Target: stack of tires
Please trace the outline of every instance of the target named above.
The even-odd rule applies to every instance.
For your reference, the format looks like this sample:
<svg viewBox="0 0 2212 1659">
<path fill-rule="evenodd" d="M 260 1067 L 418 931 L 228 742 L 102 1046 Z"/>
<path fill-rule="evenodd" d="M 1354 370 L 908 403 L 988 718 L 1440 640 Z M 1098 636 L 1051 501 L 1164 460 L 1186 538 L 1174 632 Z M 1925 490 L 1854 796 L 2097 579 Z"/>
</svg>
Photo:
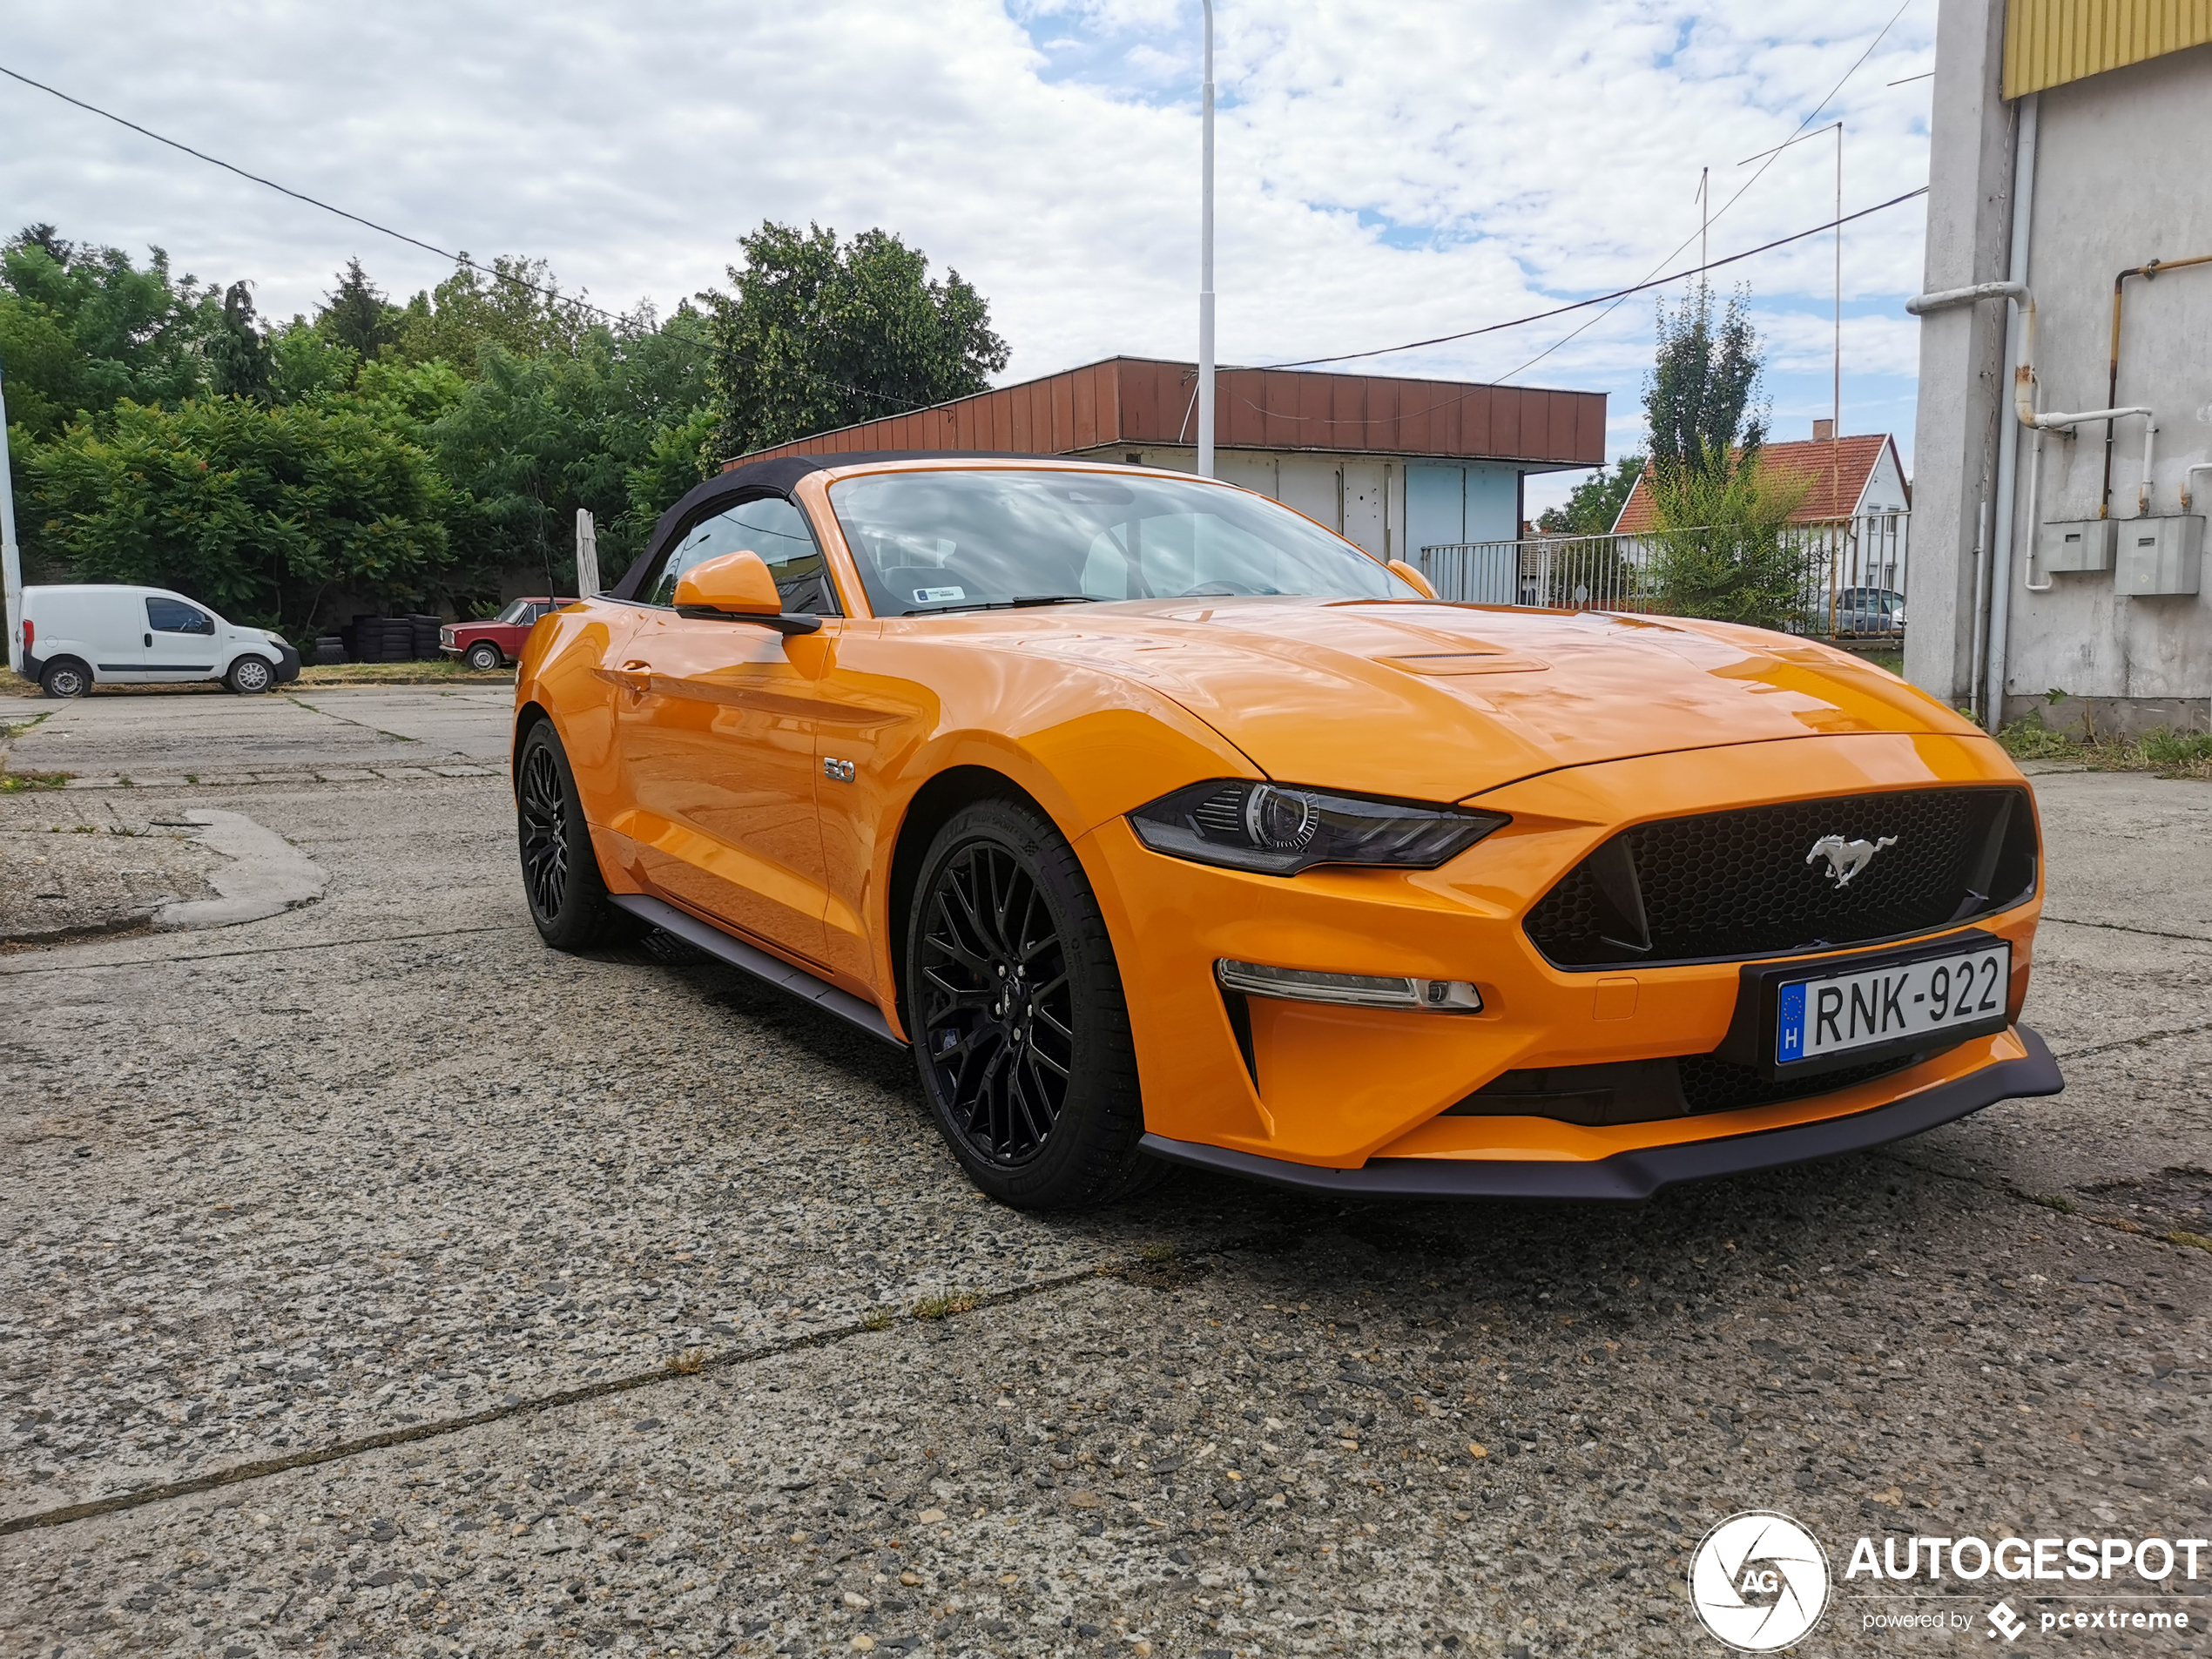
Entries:
<svg viewBox="0 0 2212 1659">
<path fill-rule="evenodd" d="M 311 657 L 312 665 L 323 666 L 340 664 L 348 662 L 349 657 L 345 640 L 341 634 L 320 635 L 314 640 Z"/>
<path fill-rule="evenodd" d="M 409 617 L 393 618 L 363 615 L 355 617 L 347 629 L 341 631 L 347 656 L 353 662 L 367 664 L 395 664 L 436 658 L 439 624 L 435 617 Z"/>
</svg>

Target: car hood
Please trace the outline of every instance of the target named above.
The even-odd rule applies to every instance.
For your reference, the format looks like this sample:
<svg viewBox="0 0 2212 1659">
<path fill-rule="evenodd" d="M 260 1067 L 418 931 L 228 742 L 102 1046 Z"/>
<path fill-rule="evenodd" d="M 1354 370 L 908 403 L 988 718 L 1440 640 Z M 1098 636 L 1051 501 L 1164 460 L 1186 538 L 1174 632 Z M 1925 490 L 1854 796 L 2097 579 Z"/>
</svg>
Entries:
<svg viewBox="0 0 2212 1659">
<path fill-rule="evenodd" d="M 1238 599 L 1122 604 L 993 615 L 988 631 L 1020 632 L 1015 647 L 1131 675 L 1220 731 L 1271 778 L 1426 800 L 1456 799 L 1554 768 L 1677 751 L 1837 733 L 1978 734 L 1973 725 L 1891 674 L 1839 651 L 1793 637 L 1697 620 L 1459 606 L 1433 603 Z"/>
</svg>

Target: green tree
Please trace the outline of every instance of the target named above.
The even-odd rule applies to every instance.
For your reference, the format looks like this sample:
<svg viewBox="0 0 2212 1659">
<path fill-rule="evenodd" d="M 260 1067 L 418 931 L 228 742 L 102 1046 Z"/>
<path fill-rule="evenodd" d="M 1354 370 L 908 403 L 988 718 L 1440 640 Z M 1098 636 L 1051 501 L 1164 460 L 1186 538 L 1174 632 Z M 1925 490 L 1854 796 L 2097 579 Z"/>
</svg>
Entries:
<svg viewBox="0 0 2212 1659">
<path fill-rule="evenodd" d="M 1737 469 L 1723 475 L 1710 470 L 1681 470 L 1669 475 L 1654 497 L 1659 524 L 1642 581 L 1661 608 L 1673 614 L 1708 617 L 1770 628 L 1787 627 L 1804 619 L 1804 593 L 1812 547 L 1789 523 L 1805 494 L 1805 481 L 1783 483 L 1764 470 Z"/>
<path fill-rule="evenodd" d="M 765 220 L 758 231 L 738 239 L 745 264 L 728 267 L 735 294 L 702 293 L 711 314 L 716 434 L 713 447 L 719 455 L 735 455 L 832 428 L 982 391 L 1008 360 L 1008 347 L 989 327 L 988 302 L 954 271 L 931 281 L 926 255 L 881 229 L 870 230 L 841 245 L 833 231 L 813 225 L 807 232 Z"/>
<path fill-rule="evenodd" d="M 1644 395 L 1655 482 L 1687 471 L 1723 477 L 1755 468 L 1766 435 L 1765 413 L 1759 401 L 1764 356 L 1748 317 L 1748 293 L 1739 288 L 1716 321 L 1710 289 L 1703 284 L 1670 310 L 1662 299 L 1657 310 L 1656 363 Z"/>
<path fill-rule="evenodd" d="M 373 361 L 398 338 L 401 314 L 368 279 L 358 258 L 351 259 L 315 318 L 315 327 L 330 343 L 353 352 L 361 362 Z"/>
<path fill-rule="evenodd" d="M 295 637 L 307 637 L 326 619 L 324 606 L 341 596 L 414 597 L 447 556 L 449 502 L 427 454 L 358 409 L 266 405 L 243 397 L 209 397 L 166 409 L 125 401 L 100 425 L 73 423 L 58 442 L 33 449 L 25 469 L 26 543 L 84 579 L 173 586 L 235 619 L 276 624 Z"/>
<path fill-rule="evenodd" d="M 547 261 L 520 257 L 497 256 L 489 275 L 470 266 L 457 266 L 453 274 L 428 293 L 418 293 L 395 320 L 395 345 L 399 356 L 414 362 L 443 360 L 467 375 L 475 374 L 482 347 L 493 343 L 520 357 L 552 352 L 572 354 L 593 322 L 590 308 L 582 300 L 562 297 Z"/>
<path fill-rule="evenodd" d="M 1716 320 L 1710 291 L 1703 284 L 1672 308 L 1659 305 L 1655 367 L 1644 399 L 1651 442 L 1648 481 L 1659 530 L 1641 578 L 1644 590 L 1665 610 L 1765 627 L 1784 627 L 1801 620 L 1809 549 L 1788 523 L 1804 496 L 1804 484 L 1784 485 L 1764 473 L 1760 465 L 1767 428 L 1761 389 L 1764 353 L 1748 317 L 1748 292 L 1739 289 Z"/>
<path fill-rule="evenodd" d="M 143 269 L 120 249 L 71 243 L 46 225 L 34 225 L 0 247 L 0 349 L 6 349 L 12 415 L 42 437 L 51 437 L 71 417 L 99 417 L 125 398 L 143 403 L 173 404 L 204 389 L 207 370 L 204 343 L 220 314 L 219 299 L 191 276 L 172 277 L 165 252 L 155 247 Z"/>
<path fill-rule="evenodd" d="M 361 368 L 359 354 L 334 341 L 305 316 L 295 314 L 290 321 L 268 336 L 270 394 L 273 401 L 287 403 L 308 401 L 341 392 L 353 384 Z"/>
<path fill-rule="evenodd" d="M 273 357 L 269 341 L 256 316 L 249 283 L 239 280 L 224 293 L 218 324 L 206 343 L 212 388 L 217 394 L 266 399 L 270 395 Z"/>
<path fill-rule="evenodd" d="M 1601 469 L 1574 489 L 1564 506 L 1548 509 L 1538 519 L 1538 528 L 1545 532 L 1590 536 L 1609 534 L 1647 462 L 1642 453 L 1620 456 L 1610 472 Z"/>
</svg>

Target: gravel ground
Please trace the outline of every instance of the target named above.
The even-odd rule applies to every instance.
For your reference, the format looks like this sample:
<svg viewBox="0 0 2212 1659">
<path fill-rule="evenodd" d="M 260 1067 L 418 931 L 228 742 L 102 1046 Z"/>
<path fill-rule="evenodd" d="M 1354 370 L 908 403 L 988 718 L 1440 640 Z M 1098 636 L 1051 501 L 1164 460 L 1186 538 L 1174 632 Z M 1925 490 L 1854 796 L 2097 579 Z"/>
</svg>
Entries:
<svg viewBox="0 0 2212 1659">
<path fill-rule="evenodd" d="M 278 779 L 131 792 L 132 813 L 239 810 L 294 841 L 329 877 L 321 902 L 239 927 L 56 945 L 0 957 L 6 1164 L 0 1168 L 0 1654 L 278 1653 L 1717 1654 L 1684 1604 L 1687 1555 L 1715 1521 L 1747 1507 L 1786 1510 L 1825 1541 L 1838 1574 L 1858 1535 L 2207 1535 L 2206 1413 L 2212 1187 L 2210 786 L 2080 773 L 2040 779 L 2054 875 L 2031 1015 L 2067 1064 L 2067 1095 L 2000 1107 L 1884 1152 L 1667 1194 L 1642 1207 L 1342 1205 L 1195 1177 L 1105 1216 L 1035 1219 L 995 1208 L 968 1188 L 929 1130 L 904 1056 L 681 949 L 549 955 L 521 913 L 502 780 L 414 767 L 326 783 L 365 729 L 457 757 L 497 755 L 500 711 L 351 705 L 311 726 L 268 698 L 168 744 L 180 772 Z M 1989 1644 L 1981 1614 L 2004 1592 L 2027 1616 L 2069 1605 L 1994 1587 L 1950 1603 L 1973 1628 L 1910 1637 L 1865 1630 L 1865 1612 L 1915 1605 L 1848 1581 L 1807 1654 Z M 74 705 L 37 765 L 125 772 L 154 745 L 142 703 Z M 2074 1636 L 2089 1652 L 2205 1651 L 2203 1586 L 2169 1581 L 2163 1605 L 2194 1612 L 2189 1634 Z M 0 799 L 0 881 L 54 813 L 118 795 Z M 130 837 L 68 837 L 123 855 Z"/>
</svg>

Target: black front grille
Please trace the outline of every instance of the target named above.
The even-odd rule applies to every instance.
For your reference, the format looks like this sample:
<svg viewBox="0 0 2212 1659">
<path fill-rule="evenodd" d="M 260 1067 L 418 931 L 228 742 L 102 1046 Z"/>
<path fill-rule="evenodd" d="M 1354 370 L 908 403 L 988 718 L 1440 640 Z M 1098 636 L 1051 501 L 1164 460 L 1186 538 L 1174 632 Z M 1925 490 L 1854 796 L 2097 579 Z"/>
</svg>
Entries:
<svg viewBox="0 0 2212 1659">
<path fill-rule="evenodd" d="M 2012 786 L 1958 786 L 1831 798 L 1654 821 L 1622 830 L 1576 866 L 1531 909 L 1524 927 L 1531 940 L 1555 967 L 1580 968 L 1778 956 L 1913 936 L 1998 912 L 2029 898 L 2035 887 L 2037 847 L 2032 806 L 2024 790 Z M 1880 848 L 1843 884 L 1835 881 L 1832 861 L 1812 849 L 1829 836 Z"/>
<path fill-rule="evenodd" d="M 1931 1056 L 1919 1053 L 1886 1058 L 1812 1076 L 1768 1079 L 1753 1068 L 1735 1064 L 1709 1054 L 1646 1061 L 1508 1071 L 1448 1109 L 1442 1116 L 1536 1116 L 1592 1127 L 1644 1123 L 1777 1104 L 1830 1094 L 1912 1067 Z"/>
</svg>

